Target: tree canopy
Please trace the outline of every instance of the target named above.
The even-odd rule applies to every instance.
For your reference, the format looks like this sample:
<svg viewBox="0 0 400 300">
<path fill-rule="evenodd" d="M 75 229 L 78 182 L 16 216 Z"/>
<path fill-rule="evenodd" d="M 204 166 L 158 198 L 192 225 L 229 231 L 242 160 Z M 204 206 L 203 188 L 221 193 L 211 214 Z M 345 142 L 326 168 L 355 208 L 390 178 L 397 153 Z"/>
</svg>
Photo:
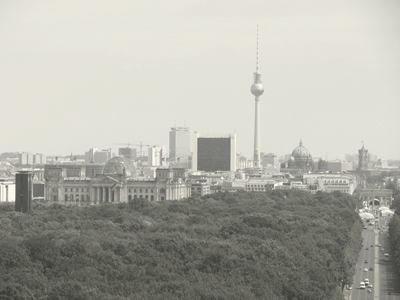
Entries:
<svg viewBox="0 0 400 300">
<path fill-rule="evenodd" d="M 241 192 L 235 193 L 218 193 L 201 197 L 196 196 L 180 201 L 149 202 L 143 199 L 134 199 L 128 203 L 95 205 L 82 207 L 57 205 L 47 206 L 36 203 L 33 212 L 24 214 L 12 211 L 9 204 L 0 205 L 0 299 L 211 299 L 266 299 L 277 300 L 344 299 L 340 288 L 351 280 L 361 244 L 362 222 L 355 211 L 356 202 L 352 196 L 338 192 L 311 194 L 307 192 L 274 190 L 264 193 Z"/>
</svg>

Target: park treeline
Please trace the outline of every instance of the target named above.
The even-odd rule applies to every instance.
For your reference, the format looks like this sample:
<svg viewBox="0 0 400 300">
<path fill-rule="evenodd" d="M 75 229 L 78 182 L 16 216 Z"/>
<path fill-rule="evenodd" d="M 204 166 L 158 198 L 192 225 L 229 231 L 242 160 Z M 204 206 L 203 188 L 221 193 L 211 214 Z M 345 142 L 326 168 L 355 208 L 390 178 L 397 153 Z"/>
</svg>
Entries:
<svg viewBox="0 0 400 300">
<path fill-rule="evenodd" d="M 143 199 L 136 199 L 128 203 L 94 205 L 85 207 L 35 204 L 33 212 L 24 214 L 13 211 L 13 204 L 0 204 L 0 299 L 138 299 L 142 300 L 191 299 L 233 299 L 306 300 L 319 299 L 330 300 L 343 299 L 342 287 L 345 283 L 351 282 L 361 244 L 362 223 L 356 211 L 356 202 L 352 196 L 338 192 L 312 194 L 301 191 L 275 191 L 264 193 L 243 192 L 233 193 L 219 193 L 200 197 L 194 196 L 181 201 L 149 202 Z"/>
<path fill-rule="evenodd" d="M 393 195 L 394 198 L 392 204 L 391 209 L 395 212 L 392 217 L 390 221 L 388 230 L 390 239 L 390 246 L 391 250 L 389 254 L 390 256 L 389 260 L 393 260 L 399 271 L 400 269 L 400 190 L 394 190 Z"/>
</svg>

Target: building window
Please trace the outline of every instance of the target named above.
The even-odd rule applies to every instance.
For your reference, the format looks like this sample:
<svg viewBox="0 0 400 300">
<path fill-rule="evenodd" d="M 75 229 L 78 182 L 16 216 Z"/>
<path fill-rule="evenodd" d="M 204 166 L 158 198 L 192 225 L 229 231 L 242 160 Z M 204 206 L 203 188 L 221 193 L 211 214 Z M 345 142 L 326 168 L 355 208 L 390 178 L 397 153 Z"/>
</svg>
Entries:
<svg viewBox="0 0 400 300">
<path fill-rule="evenodd" d="M 152 194 L 150 199 L 152 200 L 150 201 L 154 201 L 154 196 Z"/>
<path fill-rule="evenodd" d="M 73 188 L 70 188 L 70 192 L 73 192 Z"/>
<path fill-rule="evenodd" d="M 64 199 L 66 201 L 68 201 L 68 195 L 66 193 Z"/>
<path fill-rule="evenodd" d="M 84 192 L 84 188 L 81 188 L 81 191 Z"/>
<path fill-rule="evenodd" d="M 131 193 L 131 189 L 129 189 L 129 193 Z"/>
<path fill-rule="evenodd" d="M 76 192 L 79 192 L 79 188 L 76 188 Z"/>
<path fill-rule="evenodd" d="M 148 189 L 145 189 L 146 194 L 148 191 Z"/>
<path fill-rule="evenodd" d="M 151 193 L 153 193 L 153 189 L 151 189 Z"/>
<path fill-rule="evenodd" d="M 140 189 L 140 193 L 142 193 L 142 189 Z"/>
<path fill-rule="evenodd" d="M 65 188 L 65 192 L 69 191 L 67 190 L 69 189 Z"/>
<path fill-rule="evenodd" d="M 138 192 L 136 191 L 138 190 L 134 189 L 134 193 Z"/>
<path fill-rule="evenodd" d="M 86 198 L 88 202 L 89 200 L 90 202 L 90 196 L 88 194 Z"/>
<path fill-rule="evenodd" d="M 145 199 L 148 200 L 148 195 L 145 195 Z"/>
<path fill-rule="evenodd" d="M 54 195 L 53 198 L 54 202 L 58 201 L 57 200 L 57 195 Z"/>
<path fill-rule="evenodd" d="M 73 194 L 70 194 L 70 201 L 73 201 Z"/>
<path fill-rule="evenodd" d="M 128 201 L 131 201 L 132 200 L 132 196 L 130 194 L 128 197 Z"/>
<path fill-rule="evenodd" d="M 134 199 L 137 199 L 137 195 L 134 195 Z"/>
</svg>

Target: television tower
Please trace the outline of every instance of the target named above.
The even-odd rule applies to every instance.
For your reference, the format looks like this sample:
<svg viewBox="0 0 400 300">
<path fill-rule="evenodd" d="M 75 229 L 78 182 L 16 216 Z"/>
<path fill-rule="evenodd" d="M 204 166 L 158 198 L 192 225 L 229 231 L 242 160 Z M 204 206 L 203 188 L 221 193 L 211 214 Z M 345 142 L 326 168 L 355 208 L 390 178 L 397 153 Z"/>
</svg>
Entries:
<svg viewBox="0 0 400 300">
<path fill-rule="evenodd" d="M 263 86 L 260 79 L 262 74 L 259 74 L 258 65 L 258 24 L 257 26 L 257 41 L 256 64 L 256 71 L 253 76 L 254 78 L 254 82 L 251 87 L 251 92 L 255 97 L 255 120 L 254 141 L 254 145 L 253 168 L 260 168 L 260 124 L 259 101 L 259 97 L 263 94 L 264 90 Z"/>
</svg>

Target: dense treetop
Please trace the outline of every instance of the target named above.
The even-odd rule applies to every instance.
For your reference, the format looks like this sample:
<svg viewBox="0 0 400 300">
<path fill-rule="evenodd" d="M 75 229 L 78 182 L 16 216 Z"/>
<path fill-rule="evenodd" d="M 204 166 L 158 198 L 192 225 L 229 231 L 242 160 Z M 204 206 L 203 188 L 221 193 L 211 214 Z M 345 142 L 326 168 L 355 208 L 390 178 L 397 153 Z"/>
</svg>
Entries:
<svg viewBox="0 0 400 300">
<path fill-rule="evenodd" d="M 265 193 L 219 193 L 202 197 L 192 197 L 182 201 L 149 202 L 143 198 L 126 203 L 73 207 L 57 205 L 47 206 L 36 204 L 32 213 L 24 214 L 14 212 L 12 205 L 0 205 L 0 299 L 197 299 L 241 299 L 302 300 L 323 299 L 330 300 L 343 299 L 342 284 L 351 280 L 361 244 L 362 223 L 355 210 L 355 201 L 350 195 L 339 193 L 318 193 L 314 195 L 300 191 L 272 191 Z"/>
</svg>

